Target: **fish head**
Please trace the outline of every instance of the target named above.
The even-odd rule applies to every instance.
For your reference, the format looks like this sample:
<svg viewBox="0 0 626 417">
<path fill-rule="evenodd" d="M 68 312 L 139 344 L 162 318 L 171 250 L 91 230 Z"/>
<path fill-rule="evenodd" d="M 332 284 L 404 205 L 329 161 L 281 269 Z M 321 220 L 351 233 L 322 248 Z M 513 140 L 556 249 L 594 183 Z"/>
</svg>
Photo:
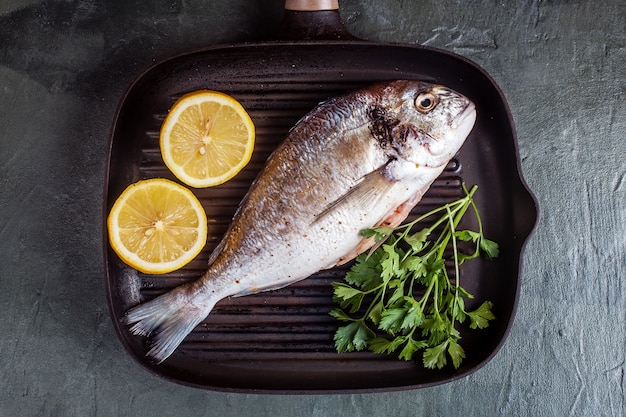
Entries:
<svg viewBox="0 0 626 417">
<path fill-rule="evenodd" d="M 419 166 L 440 167 L 446 164 L 458 152 L 475 124 L 476 110 L 473 102 L 461 94 L 444 86 L 415 81 L 397 81 L 387 85 L 386 90 L 382 97 L 382 108 L 386 109 L 383 119 L 387 123 L 385 145 L 391 157 L 403 159 Z"/>
</svg>

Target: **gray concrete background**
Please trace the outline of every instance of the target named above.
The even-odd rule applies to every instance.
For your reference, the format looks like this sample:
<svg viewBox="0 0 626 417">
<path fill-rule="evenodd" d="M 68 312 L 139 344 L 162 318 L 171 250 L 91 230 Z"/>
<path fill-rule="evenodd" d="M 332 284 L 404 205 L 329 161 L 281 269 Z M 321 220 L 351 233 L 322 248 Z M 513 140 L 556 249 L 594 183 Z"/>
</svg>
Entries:
<svg viewBox="0 0 626 417">
<path fill-rule="evenodd" d="M 430 45 L 450 50 L 474 60 L 491 74 L 506 94 L 517 126 L 523 172 L 541 207 L 541 221 L 525 252 L 518 314 L 511 333 L 500 353 L 482 369 L 460 381 L 428 389 L 379 394 L 300 396 L 273 396 L 211 392 L 175 385 L 143 371 L 125 352 L 115 336 L 108 314 L 103 286 L 102 199 L 109 128 L 122 93 L 143 68 L 166 57 L 199 46 L 270 38 L 282 15 L 283 0 L 261 1 L 227 0 L 116 1 L 112 0 L 1 0 L 0 5 L 0 363 L 0 416 L 416 416 L 622 416 L 625 396 L 626 154 L 626 6 L 620 0 L 499 0 L 341 1 L 341 13 L 350 31 L 366 39 Z"/>
</svg>

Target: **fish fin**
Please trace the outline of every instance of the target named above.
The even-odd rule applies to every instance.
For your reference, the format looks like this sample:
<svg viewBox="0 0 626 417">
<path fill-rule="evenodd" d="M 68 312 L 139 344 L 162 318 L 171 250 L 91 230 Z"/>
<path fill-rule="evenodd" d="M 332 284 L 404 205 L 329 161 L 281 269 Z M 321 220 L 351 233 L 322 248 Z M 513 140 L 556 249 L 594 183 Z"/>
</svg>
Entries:
<svg viewBox="0 0 626 417">
<path fill-rule="evenodd" d="M 218 300 L 205 302 L 200 305 L 195 304 L 185 293 L 186 287 L 182 286 L 177 288 L 154 299 L 131 309 L 127 312 L 124 320 L 126 324 L 131 325 L 130 331 L 136 335 L 151 336 L 153 343 L 147 355 L 158 363 L 162 362 L 170 356 L 183 340 L 210 312 Z"/>
<path fill-rule="evenodd" d="M 340 209 L 343 205 L 364 206 L 376 205 L 377 201 L 387 190 L 393 186 L 394 181 L 390 181 L 387 177 L 386 172 L 387 165 L 384 166 L 363 176 L 362 180 L 338 198 L 323 209 L 320 213 L 316 215 L 312 223 L 313 224 L 317 223 L 330 214 Z"/>
</svg>

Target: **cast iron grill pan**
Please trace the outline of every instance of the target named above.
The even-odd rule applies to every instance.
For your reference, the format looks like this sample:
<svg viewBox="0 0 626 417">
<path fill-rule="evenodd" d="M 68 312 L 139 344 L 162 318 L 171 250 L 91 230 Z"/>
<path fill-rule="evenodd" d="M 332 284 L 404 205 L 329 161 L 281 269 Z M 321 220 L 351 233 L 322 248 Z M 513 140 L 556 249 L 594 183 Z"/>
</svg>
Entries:
<svg viewBox="0 0 626 417">
<path fill-rule="evenodd" d="M 215 47 L 178 56 L 150 68 L 131 85 L 119 108 L 112 132 L 104 216 L 126 186 L 143 178 L 161 177 L 176 180 L 163 164 L 158 146 L 159 128 L 170 106 L 184 93 L 200 89 L 215 89 L 234 96 L 247 109 L 257 128 L 257 141 L 251 162 L 239 175 L 222 186 L 193 190 L 205 208 L 209 222 L 209 241 L 201 254 L 183 269 L 166 275 L 145 275 L 123 264 L 109 247 L 105 229 L 106 284 L 111 315 L 119 338 L 130 355 L 145 368 L 172 381 L 201 388 L 225 391 L 274 393 L 321 393 L 386 391 L 424 387 L 451 381 L 477 370 L 496 354 L 508 333 L 516 307 L 520 258 L 523 246 L 536 221 L 536 204 L 519 173 L 516 141 L 511 116 L 500 90 L 484 71 L 471 62 L 450 53 L 425 47 L 346 40 L 256 43 Z M 340 280 L 350 265 L 325 271 L 283 289 L 221 301 L 205 321 L 192 332 L 170 358 L 158 366 L 147 359 L 148 339 L 132 335 L 121 320 L 128 308 L 155 297 L 183 283 L 199 278 L 206 268 L 207 259 L 223 235 L 242 197 L 274 148 L 280 143 L 297 120 L 323 100 L 381 80 L 414 79 L 444 84 L 468 96 L 475 102 L 479 118 L 465 145 L 414 211 L 413 216 L 462 196 L 461 183 L 480 186 L 475 199 L 482 216 L 487 236 L 500 244 L 501 254 L 496 261 L 473 261 L 462 268 L 462 285 L 476 296 L 468 305 L 469 309 L 491 299 L 497 319 L 485 330 L 460 333 L 467 358 L 459 369 L 424 370 L 420 360 L 406 362 L 388 356 L 362 352 L 336 354 L 332 337 L 339 323 L 328 314 L 333 307 L 331 282 Z"/>
</svg>

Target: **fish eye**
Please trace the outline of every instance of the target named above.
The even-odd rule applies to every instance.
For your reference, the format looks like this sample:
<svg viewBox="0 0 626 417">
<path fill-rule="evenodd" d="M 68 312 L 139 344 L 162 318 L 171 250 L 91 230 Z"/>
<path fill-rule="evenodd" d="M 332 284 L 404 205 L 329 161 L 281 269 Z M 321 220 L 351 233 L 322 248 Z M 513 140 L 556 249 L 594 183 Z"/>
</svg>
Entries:
<svg viewBox="0 0 626 417">
<path fill-rule="evenodd" d="M 425 114 L 429 112 L 435 108 L 439 102 L 437 96 L 429 92 L 420 93 L 415 100 L 415 106 L 420 113 Z"/>
</svg>

